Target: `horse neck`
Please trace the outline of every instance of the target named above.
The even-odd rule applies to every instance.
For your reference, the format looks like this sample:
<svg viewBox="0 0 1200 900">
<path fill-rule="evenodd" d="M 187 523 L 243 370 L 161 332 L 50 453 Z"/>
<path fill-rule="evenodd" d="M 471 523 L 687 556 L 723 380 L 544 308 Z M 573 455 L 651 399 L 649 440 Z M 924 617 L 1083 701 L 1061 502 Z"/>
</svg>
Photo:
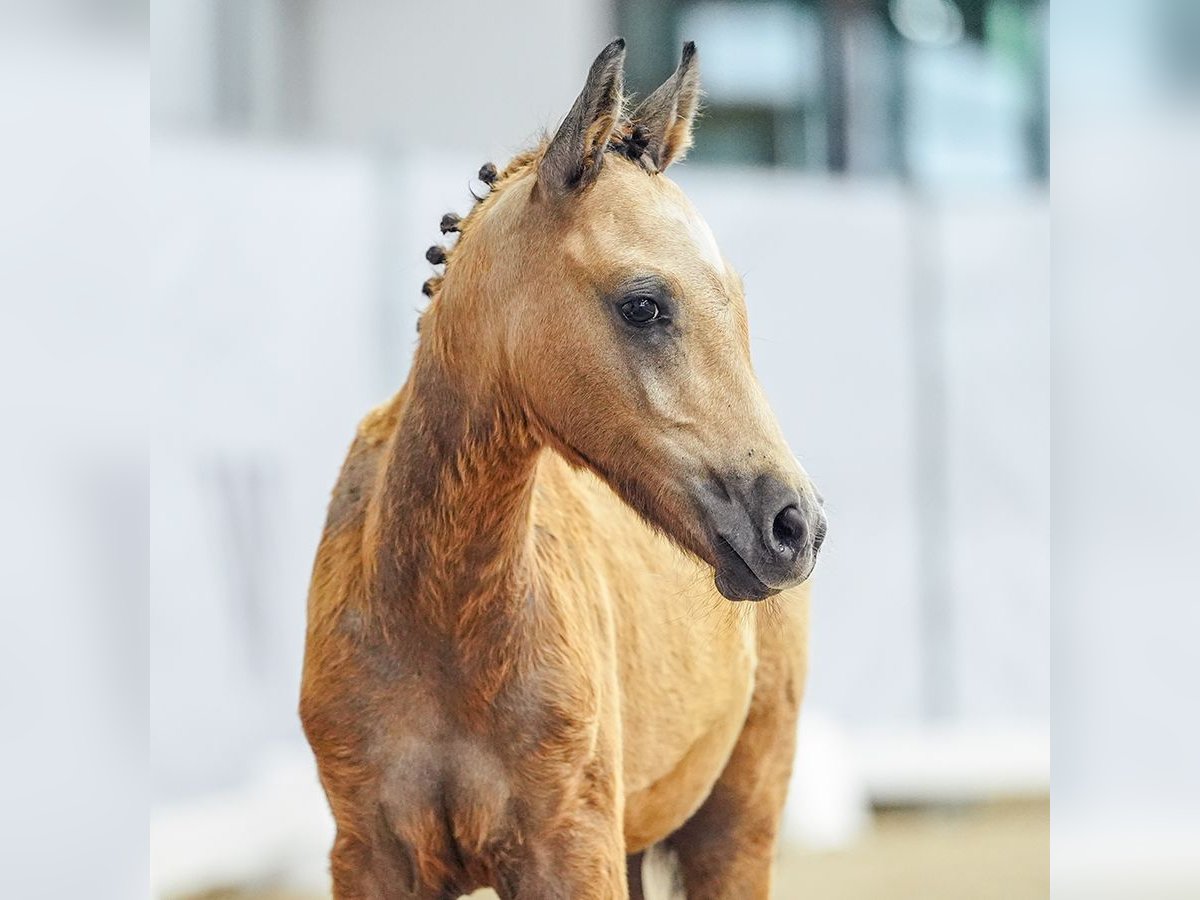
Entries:
<svg viewBox="0 0 1200 900">
<path fill-rule="evenodd" d="M 397 423 L 373 512 L 368 521 L 367 545 L 373 553 L 373 588 L 385 615 L 394 615 L 410 632 L 422 625 L 458 641 L 490 620 L 502 620 L 523 610 L 532 580 L 529 519 L 538 447 L 520 410 L 495 383 L 452 365 L 423 339 L 406 386 L 406 401 Z"/>
</svg>

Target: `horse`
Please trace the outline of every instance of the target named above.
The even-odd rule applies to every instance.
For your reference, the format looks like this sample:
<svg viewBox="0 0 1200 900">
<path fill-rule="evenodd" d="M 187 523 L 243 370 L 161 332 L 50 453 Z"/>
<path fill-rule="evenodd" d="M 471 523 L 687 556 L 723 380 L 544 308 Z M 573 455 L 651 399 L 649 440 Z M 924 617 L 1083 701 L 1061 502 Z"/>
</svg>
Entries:
<svg viewBox="0 0 1200 900">
<path fill-rule="evenodd" d="M 447 213 L 440 226 L 450 237 L 427 253 L 435 267 L 408 378 L 397 394 L 362 420 L 333 492 L 311 582 L 300 715 L 337 828 L 329 863 L 336 898 L 443 900 L 489 886 L 504 900 L 643 897 L 642 862 L 648 849 L 672 859 L 676 880 L 690 898 L 767 898 L 806 673 L 808 581 L 826 530 L 821 498 L 789 449 L 752 370 L 743 287 L 701 216 L 664 172 L 689 149 L 699 98 L 697 54 L 689 42 L 673 75 L 631 112 L 623 94 L 624 41 L 616 39 L 600 53 L 558 131 L 499 170 L 489 163 L 479 173 L 487 187 L 465 218 Z"/>
</svg>

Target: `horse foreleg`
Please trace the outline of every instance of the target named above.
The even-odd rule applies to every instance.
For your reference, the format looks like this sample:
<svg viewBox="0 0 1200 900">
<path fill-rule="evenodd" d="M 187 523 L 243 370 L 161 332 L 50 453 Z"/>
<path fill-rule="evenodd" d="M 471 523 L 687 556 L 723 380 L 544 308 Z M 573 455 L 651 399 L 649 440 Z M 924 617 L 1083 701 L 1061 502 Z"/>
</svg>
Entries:
<svg viewBox="0 0 1200 900">
<path fill-rule="evenodd" d="M 500 873 L 499 883 L 494 886 L 501 900 L 625 900 L 629 898 L 623 837 L 615 821 L 612 827 L 601 830 L 582 823 L 574 823 L 551 835 L 545 834 L 536 839 Z"/>
<path fill-rule="evenodd" d="M 330 871 L 332 879 L 332 892 L 334 900 L 391 900 L 424 898 L 410 869 L 403 869 L 376 852 L 369 844 L 339 832 L 330 855 Z"/>
<path fill-rule="evenodd" d="M 728 763 L 706 801 L 685 825 L 666 840 L 676 854 L 687 900 L 766 900 L 770 895 L 771 877 L 778 834 L 794 757 L 797 719 L 803 684 L 803 663 L 776 634 L 760 645 L 760 662 L 754 698 L 743 730 Z"/>
<path fill-rule="evenodd" d="M 627 879 L 629 895 L 629 900 L 645 900 L 643 881 L 643 873 L 644 853 L 639 852 L 628 856 L 626 861 L 627 869 Z"/>
</svg>

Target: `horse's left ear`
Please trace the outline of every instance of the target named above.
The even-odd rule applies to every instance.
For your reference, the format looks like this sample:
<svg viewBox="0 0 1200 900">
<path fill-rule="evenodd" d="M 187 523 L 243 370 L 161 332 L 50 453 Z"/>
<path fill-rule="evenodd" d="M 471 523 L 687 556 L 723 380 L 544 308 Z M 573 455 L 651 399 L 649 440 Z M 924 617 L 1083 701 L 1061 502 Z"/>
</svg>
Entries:
<svg viewBox="0 0 1200 900">
<path fill-rule="evenodd" d="M 544 153 L 538 165 L 538 187 L 552 198 L 565 196 L 594 179 L 599 171 L 610 136 L 620 120 L 623 103 L 623 69 L 625 54 L 625 41 L 619 37 L 604 48 L 593 63 L 583 89 Z"/>
<path fill-rule="evenodd" d="M 699 75 L 695 44 L 690 41 L 684 44 L 680 62 L 673 75 L 640 104 L 631 117 L 634 126 L 639 129 L 646 142 L 646 155 L 659 171 L 663 171 L 673 162 L 683 157 L 692 144 L 692 129 L 700 98 Z"/>
</svg>

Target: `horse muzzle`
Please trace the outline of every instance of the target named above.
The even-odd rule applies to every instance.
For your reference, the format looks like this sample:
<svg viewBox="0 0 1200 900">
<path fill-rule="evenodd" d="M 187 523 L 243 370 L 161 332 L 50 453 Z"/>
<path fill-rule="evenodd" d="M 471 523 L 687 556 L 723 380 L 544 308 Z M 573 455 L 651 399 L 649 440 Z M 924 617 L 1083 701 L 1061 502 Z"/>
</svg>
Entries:
<svg viewBox="0 0 1200 900">
<path fill-rule="evenodd" d="M 700 503 L 709 527 L 709 541 L 717 590 L 729 600 L 762 600 L 803 582 L 811 575 L 827 531 L 826 518 L 817 495 L 809 486 L 804 489 L 793 488 L 774 476 L 759 476 L 751 479 L 731 478 L 714 479 L 701 494 Z"/>
</svg>

